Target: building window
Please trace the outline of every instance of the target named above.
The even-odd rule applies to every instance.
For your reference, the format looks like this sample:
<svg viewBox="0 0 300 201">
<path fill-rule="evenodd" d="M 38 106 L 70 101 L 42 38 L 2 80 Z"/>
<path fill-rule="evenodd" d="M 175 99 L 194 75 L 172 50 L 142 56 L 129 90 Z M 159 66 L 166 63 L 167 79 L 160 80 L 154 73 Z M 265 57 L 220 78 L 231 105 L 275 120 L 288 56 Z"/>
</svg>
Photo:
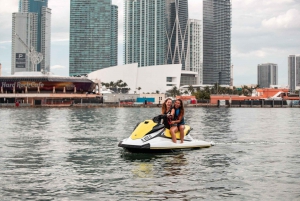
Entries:
<svg viewBox="0 0 300 201">
<path fill-rule="evenodd" d="M 167 77 L 166 80 L 168 82 L 172 82 L 172 77 Z"/>
</svg>

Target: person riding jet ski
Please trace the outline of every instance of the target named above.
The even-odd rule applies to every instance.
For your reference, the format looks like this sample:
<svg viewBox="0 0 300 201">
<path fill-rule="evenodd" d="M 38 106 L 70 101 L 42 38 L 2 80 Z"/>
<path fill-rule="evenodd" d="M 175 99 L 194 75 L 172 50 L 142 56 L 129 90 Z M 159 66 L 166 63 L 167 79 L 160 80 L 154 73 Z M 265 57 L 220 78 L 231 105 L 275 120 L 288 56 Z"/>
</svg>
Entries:
<svg viewBox="0 0 300 201">
<path fill-rule="evenodd" d="M 178 149 L 182 149 L 203 148 L 212 146 L 213 142 L 209 142 L 198 140 L 193 139 L 190 133 L 191 129 L 189 125 L 185 125 L 183 143 L 176 144 L 171 141 L 172 137 L 169 129 L 162 123 L 162 119 L 166 118 L 166 115 L 159 115 L 150 120 L 146 120 L 137 124 L 130 136 L 130 137 L 126 138 L 119 142 L 118 146 L 130 151 L 135 152 L 163 151 L 168 151 Z M 176 141 L 180 139 L 180 131 L 175 133 Z"/>
</svg>

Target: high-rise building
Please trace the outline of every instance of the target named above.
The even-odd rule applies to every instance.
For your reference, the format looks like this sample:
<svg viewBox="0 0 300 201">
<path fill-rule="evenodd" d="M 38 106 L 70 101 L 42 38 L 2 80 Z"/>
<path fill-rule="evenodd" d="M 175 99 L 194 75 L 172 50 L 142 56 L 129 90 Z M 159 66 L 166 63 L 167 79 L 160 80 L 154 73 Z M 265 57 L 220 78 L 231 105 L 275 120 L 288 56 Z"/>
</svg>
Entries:
<svg viewBox="0 0 300 201">
<path fill-rule="evenodd" d="M 258 84 L 260 88 L 269 88 L 271 84 L 272 85 L 277 85 L 278 83 L 278 65 L 276 64 L 271 63 L 268 63 L 264 64 L 259 64 L 257 68 L 257 84 Z"/>
<path fill-rule="evenodd" d="M 221 85 L 230 85 L 231 77 L 231 15 L 231 0 L 203 0 L 203 84 L 213 84 L 217 83 Z"/>
<path fill-rule="evenodd" d="M 111 8 L 111 43 L 111 66 L 117 66 L 118 64 L 118 6 L 114 5 L 112 5 Z"/>
<path fill-rule="evenodd" d="M 290 91 L 294 92 L 296 89 L 296 87 L 300 87 L 300 56 L 293 55 L 289 55 L 288 60 L 288 82 Z"/>
<path fill-rule="evenodd" d="M 197 84 L 202 84 L 203 82 L 202 62 L 201 52 L 202 52 L 201 38 L 202 34 L 201 27 L 201 21 L 199 20 L 193 19 L 189 19 L 189 23 L 188 38 L 189 38 L 188 43 L 187 56 L 185 68 L 186 70 L 193 71 L 198 73 L 197 82 Z"/>
<path fill-rule="evenodd" d="M 182 64 L 182 69 L 185 70 L 186 63 L 188 59 L 187 56 L 189 50 L 188 47 L 189 24 L 188 21 L 188 0 L 166 0 L 166 25 L 168 38 L 167 55 L 166 59 L 167 59 L 166 63 L 171 64 Z"/>
<path fill-rule="evenodd" d="M 165 0 L 158 0 L 146 1 L 142 0 L 138 1 L 134 0 L 125 0 L 124 7 L 125 10 L 124 15 L 124 63 L 127 64 L 134 63 L 138 63 L 139 67 L 145 66 L 160 65 L 165 64 L 167 39 L 166 33 Z"/>
<path fill-rule="evenodd" d="M 117 42 L 116 37 L 118 28 L 112 26 L 117 26 L 117 6 L 111 6 L 111 0 L 71 0 L 70 19 L 70 41 L 69 64 L 69 74 L 72 76 L 86 74 L 97 70 L 115 65 L 117 61 L 117 50 Z"/>
<path fill-rule="evenodd" d="M 12 26 L 12 62 L 11 73 L 14 74 L 15 72 L 28 71 L 41 71 L 41 70 L 49 72 L 50 70 L 50 57 L 51 23 L 51 10 L 48 6 L 48 0 L 39 1 L 35 0 L 19 0 L 19 12 L 13 13 Z M 35 58 L 38 56 L 38 59 Z"/>
</svg>

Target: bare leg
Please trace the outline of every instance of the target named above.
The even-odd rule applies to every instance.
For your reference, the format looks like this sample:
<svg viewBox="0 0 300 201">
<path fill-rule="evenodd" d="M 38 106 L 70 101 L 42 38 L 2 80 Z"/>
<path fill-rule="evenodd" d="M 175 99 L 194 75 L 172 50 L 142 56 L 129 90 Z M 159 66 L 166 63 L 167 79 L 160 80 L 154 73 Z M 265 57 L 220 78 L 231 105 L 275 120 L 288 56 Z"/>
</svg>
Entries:
<svg viewBox="0 0 300 201">
<path fill-rule="evenodd" d="M 182 144 L 184 140 L 184 132 L 185 126 L 184 125 L 180 125 L 180 129 L 179 127 L 180 133 L 180 138 Z"/>
<path fill-rule="evenodd" d="M 174 126 L 170 128 L 170 131 L 173 143 L 176 143 L 177 142 L 176 135 L 175 134 L 178 130 L 177 126 Z"/>
</svg>

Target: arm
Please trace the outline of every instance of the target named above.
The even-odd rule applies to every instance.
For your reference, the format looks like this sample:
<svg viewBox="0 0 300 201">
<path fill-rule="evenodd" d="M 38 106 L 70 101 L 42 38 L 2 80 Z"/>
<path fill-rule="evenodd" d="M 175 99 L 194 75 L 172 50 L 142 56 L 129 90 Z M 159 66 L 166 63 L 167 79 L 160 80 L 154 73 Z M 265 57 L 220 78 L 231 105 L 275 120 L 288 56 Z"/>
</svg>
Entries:
<svg viewBox="0 0 300 201">
<path fill-rule="evenodd" d="M 173 107 L 171 110 L 171 115 L 170 113 L 169 118 L 172 118 L 173 120 L 175 113 L 175 109 Z"/>
</svg>

